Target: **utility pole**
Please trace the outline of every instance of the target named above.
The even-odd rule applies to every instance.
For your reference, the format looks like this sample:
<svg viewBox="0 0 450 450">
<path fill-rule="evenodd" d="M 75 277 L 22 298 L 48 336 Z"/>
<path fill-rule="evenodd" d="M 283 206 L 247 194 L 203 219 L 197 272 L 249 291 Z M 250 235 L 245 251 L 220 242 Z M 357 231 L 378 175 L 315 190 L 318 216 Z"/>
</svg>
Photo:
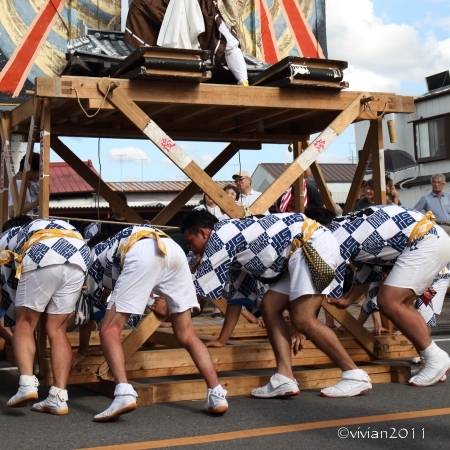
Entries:
<svg viewBox="0 0 450 450">
<path fill-rule="evenodd" d="M 349 156 L 348 160 L 351 161 L 351 164 L 355 164 L 356 160 L 356 155 L 354 153 L 352 147 L 351 149 L 351 145 L 355 145 L 355 143 L 353 142 L 346 142 L 344 143 L 349 145 L 349 152 L 350 156 Z"/>
</svg>

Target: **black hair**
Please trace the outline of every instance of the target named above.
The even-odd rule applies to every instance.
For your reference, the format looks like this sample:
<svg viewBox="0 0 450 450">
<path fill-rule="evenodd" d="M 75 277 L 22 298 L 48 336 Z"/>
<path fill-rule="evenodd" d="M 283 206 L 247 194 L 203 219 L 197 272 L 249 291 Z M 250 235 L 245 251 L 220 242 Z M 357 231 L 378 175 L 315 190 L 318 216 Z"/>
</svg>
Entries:
<svg viewBox="0 0 450 450">
<path fill-rule="evenodd" d="M 38 171 L 40 168 L 40 154 L 35 152 L 32 152 L 31 166 L 30 170 L 34 171 Z M 26 155 L 21 159 L 19 167 L 19 171 L 22 172 L 24 171 L 25 161 Z"/>
<path fill-rule="evenodd" d="M 126 204 L 127 202 L 127 197 L 125 193 L 121 191 L 115 191 L 115 194 L 121 198 Z"/>
<path fill-rule="evenodd" d="M 96 245 L 99 243 L 106 241 L 110 237 L 108 234 L 104 233 L 97 233 L 97 234 L 87 241 L 86 245 L 91 249 Z"/>
<path fill-rule="evenodd" d="M 313 207 L 315 208 L 310 208 L 306 210 L 305 215 L 311 219 L 312 219 L 325 226 L 329 226 L 330 222 L 337 216 L 334 212 L 322 207 Z"/>
<path fill-rule="evenodd" d="M 240 192 L 236 185 L 229 183 L 223 187 L 223 189 L 226 193 L 229 189 L 232 189 L 236 194 L 236 201 L 238 201 L 240 197 Z"/>
<path fill-rule="evenodd" d="M 184 216 L 180 224 L 180 231 L 183 235 L 186 230 L 191 234 L 197 235 L 199 232 L 199 228 L 211 229 L 212 230 L 217 222 L 218 222 L 218 218 L 204 209 L 199 210 L 194 210 Z"/>
<path fill-rule="evenodd" d="M 25 214 L 24 214 L 12 218 L 5 222 L 2 227 L 2 233 L 14 227 L 22 227 L 27 225 L 33 221 L 33 219 L 29 216 Z"/>
</svg>

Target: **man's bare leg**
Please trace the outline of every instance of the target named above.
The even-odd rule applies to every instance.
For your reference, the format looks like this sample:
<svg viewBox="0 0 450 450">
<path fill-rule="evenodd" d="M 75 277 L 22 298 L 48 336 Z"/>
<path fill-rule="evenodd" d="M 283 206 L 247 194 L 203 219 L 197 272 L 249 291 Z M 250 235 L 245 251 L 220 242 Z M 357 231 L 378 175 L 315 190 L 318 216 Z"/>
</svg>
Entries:
<svg viewBox="0 0 450 450">
<path fill-rule="evenodd" d="M 114 400 L 108 409 L 99 414 L 94 417 L 94 421 L 99 422 L 108 422 L 117 420 L 122 415 L 133 411 L 137 408 L 136 400 L 137 394 L 127 380 L 124 354 L 122 344 L 120 340 L 120 334 L 124 327 L 130 315 L 129 313 L 124 313 L 116 312 L 116 306 L 114 303 L 111 308 L 106 312 L 100 332 L 102 348 L 106 360 L 116 383 L 116 387 L 114 393 Z"/>
<path fill-rule="evenodd" d="M 428 328 L 425 322 L 418 311 L 414 308 L 413 304 L 417 296 L 412 290 L 408 289 L 395 287 L 387 285 L 383 285 L 378 294 L 378 304 L 381 310 L 408 339 L 410 339 L 424 361 L 421 370 L 408 381 L 412 386 L 430 386 L 444 379 L 446 373 L 450 368 L 450 358 L 448 354 L 437 346 L 431 339 Z"/>
<path fill-rule="evenodd" d="M 362 394 L 372 388 L 369 377 L 366 372 L 357 368 L 357 367 L 342 345 L 334 332 L 324 324 L 319 321 L 316 316 L 324 296 L 320 295 L 304 295 L 290 302 L 291 321 L 294 326 L 299 332 L 303 333 L 343 371 L 342 380 L 336 385 L 322 390 L 320 395 L 328 397 L 349 397 Z"/>
</svg>

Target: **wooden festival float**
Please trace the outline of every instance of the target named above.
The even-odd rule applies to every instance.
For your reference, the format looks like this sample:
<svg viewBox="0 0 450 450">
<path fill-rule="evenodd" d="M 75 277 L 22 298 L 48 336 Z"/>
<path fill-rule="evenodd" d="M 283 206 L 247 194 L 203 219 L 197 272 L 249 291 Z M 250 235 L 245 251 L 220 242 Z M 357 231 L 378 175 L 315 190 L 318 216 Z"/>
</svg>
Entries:
<svg viewBox="0 0 450 450">
<path fill-rule="evenodd" d="M 290 184 L 294 186 L 298 211 L 303 211 L 302 174 L 310 167 L 327 207 L 334 210 L 334 204 L 316 160 L 349 125 L 357 121 L 369 120 L 370 126 L 343 212 L 352 211 L 370 158 L 372 162 L 376 204 L 385 204 L 382 116 L 386 113 L 410 113 L 414 111 L 413 98 L 389 93 L 347 91 L 341 77 L 347 63 L 337 61 L 290 57 L 250 80 L 250 87 L 209 83 L 211 73 L 202 66 L 203 56 L 199 53 L 197 69 L 192 69 L 192 57 L 180 56 L 185 61 L 174 70 L 153 59 L 173 60 L 173 52 L 156 53 L 150 48 L 140 48 L 117 66 L 105 70 L 102 78 L 84 76 L 38 77 L 28 99 L 11 111 L 1 113 L 2 165 L 3 193 L 0 197 L 0 211 L 4 222 L 7 216 L 8 191 L 4 188 L 13 174 L 10 145 L 12 133 L 28 138 L 27 155 L 31 155 L 34 143 L 39 140 L 41 155 L 40 198 L 40 217 L 49 217 L 49 165 L 51 148 L 107 201 L 122 212 L 129 222 L 142 223 L 141 217 L 129 207 L 94 173 L 59 138 L 65 136 L 80 137 L 149 139 L 193 181 L 151 221 L 155 225 L 164 226 L 186 202 L 201 188 L 232 218 L 243 217 L 245 213 L 260 214 L 267 210 Z M 140 405 L 204 398 L 205 385 L 188 353 L 178 345 L 171 329 L 158 328 L 163 319 L 151 313 L 142 320 L 135 330 L 122 332 L 127 374 L 139 394 Z M 226 347 L 209 349 L 221 382 L 231 396 L 248 395 L 251 388 L 266 384 L 274 367 L 274 356 L 265 331 L 256 325 L 240 321 Z M 259 150 L 262 143 L 293 143 L 294 161 L 245 212 L 211 179 L 239 150 Z M 339 339 L 355 362 L 362 364 L 374 383 L 405 382 L 410 374 L 409 366 L 395 365 L 395 359 L 417 356 L 414 347 L 404 336 L 386 335 L 375 337 L 348 312 L 324 303 L 323 307 L 348 331 Z M 333 385 L 340 379 L 341 373 L 324 354 L 307 341 L 302 351 L 293 358 L 294 371 L 301 389 L 315 389 Z M 111 396 L 115 387 L 104 356 L 88 356 L 70 374 L 68 384 L 80 384 Z M 175 143 L 180 140 L 229 142 L 225 149 L 203 170 Z M 38 336 L 39 370 L 47 385 L 53 385 L 53 376 L 46 352 L 47 340 L 41 331 Z M 26 183 L 22 182 L 22 189 L 18 192 L 15 183 L 9 183 L 16 213 L 23 210 Z M 221 326 L 200 326 L 195 330 L 203 341 L 217 339 Z M 70 333 L 73 348 L 78 346 L 78 333 Z M 92 333 L 91 345 L 99 345 L 98 333 Z M 223 312 L 226 307 L 224 299 L 215 302 Z M 11 349 L 7 348 L 7 360 L 13 359 Z M 309 144 L 310 135 L 321 133 Z"/>
</svg>

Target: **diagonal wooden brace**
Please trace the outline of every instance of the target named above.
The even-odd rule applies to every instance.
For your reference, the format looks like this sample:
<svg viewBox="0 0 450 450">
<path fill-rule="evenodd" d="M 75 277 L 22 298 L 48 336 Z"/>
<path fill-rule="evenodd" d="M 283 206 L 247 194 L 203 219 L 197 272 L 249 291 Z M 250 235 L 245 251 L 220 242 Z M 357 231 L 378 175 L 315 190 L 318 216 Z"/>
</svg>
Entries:
<svg viewBox="0 0 450 450">
<path fill-rule="evenodd" d="M 367 93 L 360 93 L 333 121 L 303 152 L 285 171 L 279 178 L 275 180 L 263 194 L 252 204 L 250 209 L 253 214 L 262 214 L 281 196 L 285 189 L 293 183 L 334 141 L 363 111 L 364 103 L 373 98 Z"/>
<path fill-rule="evenodd" d="M 363 326 L 346 310 L 340 309 L 333 305 L 327 303 L 327 299 L 325 298 L 322 303 L 322 307 L 336 319 L 358 342 L 368 353 L 376 358 L 374 347 L 374 336 Z"/>
<path fill-rule="evenodd" d="M 112 82 L 109 78 L 104 78 L 97 83 L 99 90 L 103 95 L 108 96 L 108 100 L 113 104 L 151 140 L 164 154 L 206 193 L 231 217 L 235 218 L 244 216 L 244 210 L 239 206 L 187 155 L 166 133 L 133 102 L 117 82 Z M 115 89 L 111 93 L 111 86 Z"/>
</svg>

